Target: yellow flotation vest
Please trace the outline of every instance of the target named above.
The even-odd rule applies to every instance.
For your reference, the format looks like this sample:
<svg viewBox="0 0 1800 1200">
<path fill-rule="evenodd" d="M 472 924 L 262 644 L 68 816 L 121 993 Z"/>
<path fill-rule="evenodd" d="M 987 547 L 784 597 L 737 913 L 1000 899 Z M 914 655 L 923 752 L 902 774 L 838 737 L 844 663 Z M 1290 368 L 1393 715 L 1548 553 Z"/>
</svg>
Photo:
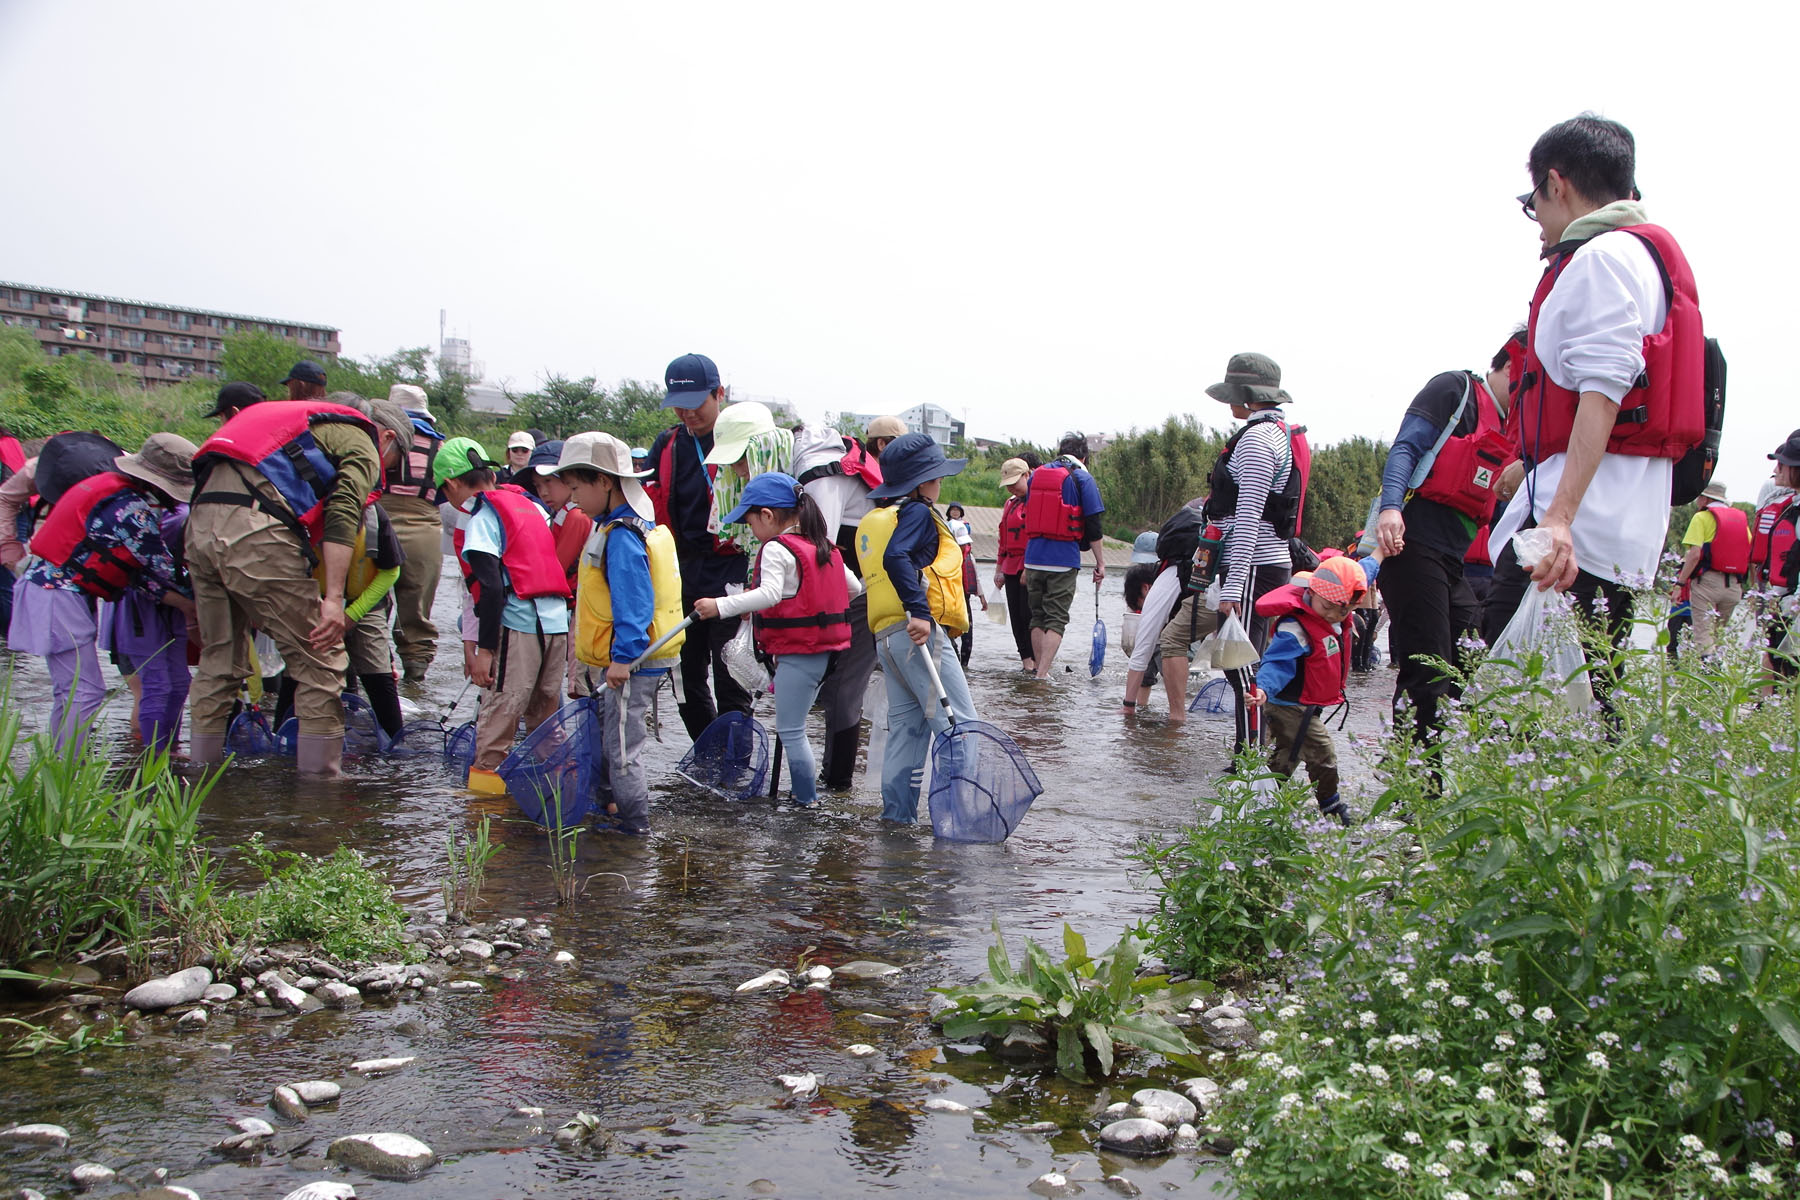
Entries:
<svg viewBox="0 0 1800 1200">
<path fill-rule="evenodd" d="M 576 658 L 588 665 L 603 668 L 612 665 L 613 623 L 610 589 L 604 566 L 606 539 L 612 529 L 623 526 L 644 539 L 655 600 L 650 636 L 653 643 L 680 622 L 683 616 L 681 583 L 674 539 L 667 527 L 623 518 L 595 526 L 581 556 L 577 584 L 575 646 Z M 677 663 L 686 632 L 673 638 L 639 669 L 668 667 Z"/>
<path fill-rule="evenodd" d="M 344 589 L 345 601 L 353 601 L 368 589 L 378 572 L 371 547 L 378 543 L 378 525 L 380 510 L 372 503 L 365 510 L 354 541 Z M 325 570 L 322 560 L 312 570 L 322 592 L 325 585 Z"/>
<path fill-rule="evenodd" d="M 907 619 L 907 614 L 885 568 L 884 556 L 903 504 L 923 502 L 908 500 L 896 505 L 874 508 L 859 521 L 856 535 L 857 557 L 864 574 L 870 630 L 876 636 Z M 934 506 L 930 510 L 939 535 L 937 555 L 921 572 L 933 620 L 954 638 L 969 631 L 967 601 L 962 581 L 963 559 L 961 548 Z"/>
</svg>

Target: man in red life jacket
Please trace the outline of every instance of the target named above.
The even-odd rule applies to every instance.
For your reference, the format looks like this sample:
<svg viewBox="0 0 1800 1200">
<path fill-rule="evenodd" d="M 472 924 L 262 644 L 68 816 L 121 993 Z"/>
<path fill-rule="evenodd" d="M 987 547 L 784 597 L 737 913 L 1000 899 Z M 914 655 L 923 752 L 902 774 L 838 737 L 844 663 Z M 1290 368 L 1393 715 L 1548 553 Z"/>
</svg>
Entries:
<svg viewBox="0 0 1800 1200">
<path fill-rule="evenodd" d="M 1071 603 L 1077 590 L 1081 552 L 1091 549 L 1094 556 L 1093 577 L 1096 585 L 1105 578 L 1101 521 L 1105 507 L 1096 481 L 1085 465 L 1090 452 L 1084 434 L 1067 432 L 1059 442 L 1058 457 L 1032 472 L 1026 502 L 1026 544 L 1024 574 L 1031 614 L 1031 634 L 1036 679 L 1048 679 L 1070 616 Z"/>
<path fill-rule="evenodd" d="M 1728 504 L 1725 484 L 1714 480 L 1703 490 L 1698 507 L 1684 534 L 1683 545 L 1687 548 L 1670 597 L 1675 602 L 1685 592 L 1689 603 L 1696 647 L 1703 653 L 1710 649 L 1719 627 L 1728 620 L 1742 598 L 1745 580 L 1750 571 L 1752 539 L 1748 514 Z"/>
<path fill-rule="evenodd" d="M 1538 223 L 1546 269 L 1531 303 L 1526 359 L 1508 426 L 1517 433 L 1526 469 L 1515 500 L 1494 523 L 1495 580 L 1483 620 L 1490 643 L 1502 631 L 1529 585 L 1567 590 L 1618 639 L 1628 630 L 1632 587 L 1654 578 L 1666 536 L 1674 462 L 1704 436 L 1704 342 L 1693 275 L 1680 248 L 1665 229 L 1649 224 L 1635 184 L 1635 142 L 1629 130 L 1612 121 L 1586 114 L 1548 129 L 1532 148 L 1528 161 L 1531 190 L 1519 199 L 1527 216 Z M 1527 576 L 1509 543 L 1514 531 L 1533 525 L 1548 531 L 1552 548 Z"/>
<path fill-rule="evenodd" d="M 401 407 L 413 421 L 412 433 L 398 464 L 386 474 L 385 486 L 378 502 L 387 513 L 406 557 L 393 592 L 395 616 L 392 636 L 407 682 L 422 682 L 436 651 L 438 631 L 430 615 L 443 569 L 443 523 L 432 480 L 431 463 L 444 438 L 435 427 L 425 391 L 416 385 L 397 384 L 390 388 L 389 401 Z"/>
<path fill-rule="evenodd" d="M 1004 590 L 1010 626 L 1023 670 L 1035 674 L 1034 648 L 1031 633 L 1031 613 L 1024 577 L 1024 561 L 1028 540 L 1025 519 L 1025 508 L 1031 474 L 1038 464 L 1034 453 L 1028 457 L 1009 458 L 1001 465 L 1000 482 L 1007 495 L 1000 520 L 994 586 Z"/>
<path fill-rule="evenodd" d="M 191 695 L 191 755 L 197 763 L 220 760 L 233 701 L 249 669 L 246 652 L 248 633 L 253 626 L 272 636 L 297 687 L 295 710 L 298 720 L 297 765 L 302 774 L 333 779 L 340 773 L 344 725 L 340 697 L 348 661 L 344 643 L 346 578 L 363 513 L 380 482 L 383 469 L 397 464 L 413 428 L 404 411 L 384 400 L 369 404 L 370 414 L 322 400 L 268 402 L 253 384 L 226 384 L 210 414 L 225 422 L 194 456 L 196 484 L 186 530 L 186 556 L 193 583 L 203 649 Z M 324 593 L 312 572 L 316 563 L 324 565 Z"/>
</svg>

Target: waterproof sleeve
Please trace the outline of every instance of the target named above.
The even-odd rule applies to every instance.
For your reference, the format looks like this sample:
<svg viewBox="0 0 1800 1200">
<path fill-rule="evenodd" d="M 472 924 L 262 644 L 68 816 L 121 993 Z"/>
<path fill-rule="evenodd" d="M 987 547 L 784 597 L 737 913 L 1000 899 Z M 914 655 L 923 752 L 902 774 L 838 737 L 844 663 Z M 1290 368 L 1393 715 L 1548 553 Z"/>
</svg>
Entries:
<svg viewBox="0 0 1800 1200">
<path fill-rule="evenodd" d="M 378 570 L 367 588 L 346 607 L 346 617 L 352 622 L 360 620 L 389 594 L 400 574 L 400 567 L 395 567 Z"/>
<path fill-rule="evenodd" d="M 18 534 L 18 519 L 35 490 L 34 474 L 37 460 L 34 456 L 17 472 L 0 486 L 0 564 L 10 569 L 26 557 L 27 549 Z"/>
<path fill-rule="evenodd" d="M 1308 648 L 1297 622 L 1290 618 L 1279 623 L 1264 652 L 1256 674 L 1257 686 L 1270 697 L 1275 696 L 1296 677 L 1298 661 L 1307 653 Z"/>
<path fill-rule="evenodd" d="M 922 568 L 936 557 L 938 541 L 937 527 L 930 504 L 915 502 L 902 504 L 897 517 L 895 529 L 883 555 L 883 567 L 908 616 L 929 620 L 931 616 L 928 597 L 922 576 Z"/>
<path fill-rule="evenodd" d="M 1415 397 L 1409 407 L 1387 457 L 1382 474 L 1381 510 L 1404 508 L 1407 485 L 1415 469 L 1429 452 L 1455 415 L 1462 398 L 1464 380 L 1460 372 L 1445 372 L 1433 377 Z M 1475 422 L 1465 420 L 1472 428 Z"/>
<path fill-rule="evenodd" d="M 627 528 L 619 527 L 609 531 L 606 544 L 605 565 L 613 618 L 612 661 L 617 664 L 628 664 L 645 653 L 651 644 L 650 630 L 654 620 L 655 598 L 646 545 L 642 538 Z"/>
<path fill-rule="evenodd" d="M 349 546 L 353 545 L 367 499 L 381 481 L 381 467 L 374 443 L 362 429 L 349 424 L 319 423 L 313 427 L 314 440 L 338 473 L 324 507 L 322 541 Z"/>
<path fill-rule="evenodd" d="M 770 608 L 785 598 L 798 594 L 799 580 L 792 554 L 787 547 L 778 542 L 773 541 L 764 544 L 760 553 L 759 586 L 741 593 L 717 598 L 719 617 L 729 618 Z"/>
<path fill-rule="evenodd" d="M 477 644 L 479 649 L 498 652 L 505 599 L 505 589 L 500 560 L 497 556 L 482 551 L 470 550 L 465 547 L 464 556 L 479 592 L 474 607 L 477 624 Z"/>
</svg>

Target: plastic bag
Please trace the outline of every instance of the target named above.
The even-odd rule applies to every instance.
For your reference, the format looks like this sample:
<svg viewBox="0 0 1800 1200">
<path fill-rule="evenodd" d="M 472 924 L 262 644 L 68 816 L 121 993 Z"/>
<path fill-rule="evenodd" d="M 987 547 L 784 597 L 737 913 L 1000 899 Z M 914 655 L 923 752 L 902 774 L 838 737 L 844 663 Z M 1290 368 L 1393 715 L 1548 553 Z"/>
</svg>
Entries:
<svg viewBox="0 0 1800 1200">
<path fill-rule="evenodd" d="M 1525 594 L 1510 621 L 1489 649 L 1489 659 L 1524 665 L 1534 654 L 1543 656 L 1543 679 L 1560 688 L 1569 708 L 1582 712 L 1594 706 L 1592 689 L 1573 611 L 1565 594 L 1528 583 Z M 1518 532 L 1511 538 L 1519 566 L 1528 574 L 1552 545 L 1547 531 L 1534 528 Z"/>
<path fill-rule="evenodd" d="M 1212 666 L 1224 670 L 1233 670 L 1251 667 L 1259 661 L 1260 655 L 1242 623 L 1234 612 L 1226 617 L 1216 635 L 1212 651 Z"/>
<path fill-rule="evenodd" d="M 737 634 L 721 649 L 721 656 L 733 679 L 754 696 L 760 695 L 768 689 L 771 677 L 755 654 L 753 621 L 747 616 L 740 620 Z"/>
<path fill-rule="evenodd" d="M 1217 611 L 1221 602 L 1222 589 L 1220 580 L 1216 577 L 1205 589 L 1203 600 L 1204 605 L 1207 611 Z"/>
</svg>

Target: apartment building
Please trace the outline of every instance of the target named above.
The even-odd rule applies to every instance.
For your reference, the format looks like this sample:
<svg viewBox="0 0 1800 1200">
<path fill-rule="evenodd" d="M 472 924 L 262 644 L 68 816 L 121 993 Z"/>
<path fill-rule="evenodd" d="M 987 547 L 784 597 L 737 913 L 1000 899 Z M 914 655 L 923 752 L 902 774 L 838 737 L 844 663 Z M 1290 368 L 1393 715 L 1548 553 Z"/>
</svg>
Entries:
<svg viewBox="0 0 1800 1200">
<path fill-rule="evenodd" d="M 243 330 L 256 330 L 292 341 L 322 357 L 340 352 L 339 330 L 334 327 L 48 288 L 0 280 L 0 324 L 31 330 L 50 357 L 87 351 L 139 379 L 144 386 L 219 375 L 225 335 Z"/>
</svg>

